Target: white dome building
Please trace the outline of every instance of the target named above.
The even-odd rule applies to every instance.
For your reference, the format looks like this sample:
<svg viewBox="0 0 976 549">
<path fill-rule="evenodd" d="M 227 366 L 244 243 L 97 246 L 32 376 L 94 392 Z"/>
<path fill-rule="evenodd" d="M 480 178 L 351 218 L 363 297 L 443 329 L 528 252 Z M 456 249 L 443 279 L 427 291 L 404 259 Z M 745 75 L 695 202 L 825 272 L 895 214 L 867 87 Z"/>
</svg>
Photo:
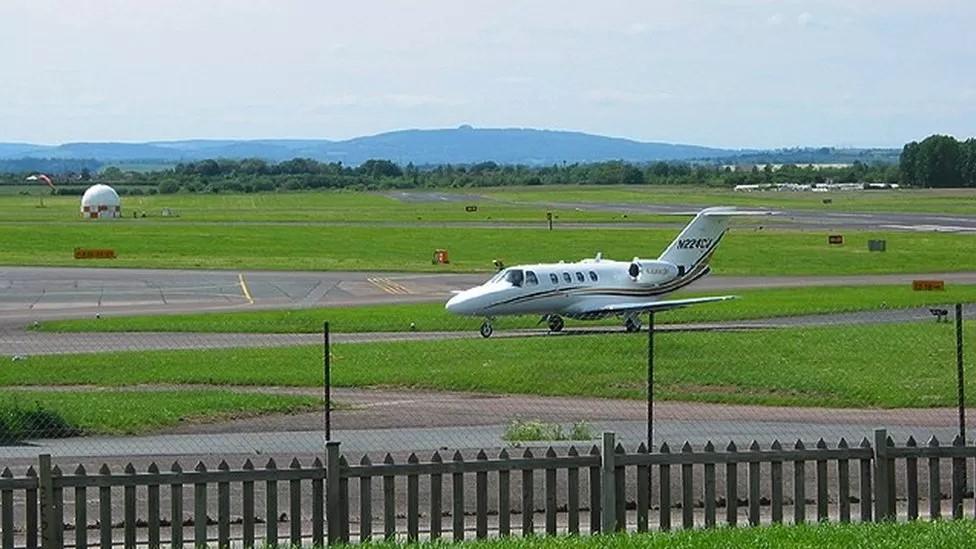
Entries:
<svg viewBox="0 0 976 549">
<path fill-rule="evenodd" d="M 106 185 L 100 184 L 96 184 L 87 189 L 81 199 L 81 213 L 83 218 L 116 218 L 121 217 L 121 210 L 120 199 L 116 191 L 112 188 Z"/>
</svg>

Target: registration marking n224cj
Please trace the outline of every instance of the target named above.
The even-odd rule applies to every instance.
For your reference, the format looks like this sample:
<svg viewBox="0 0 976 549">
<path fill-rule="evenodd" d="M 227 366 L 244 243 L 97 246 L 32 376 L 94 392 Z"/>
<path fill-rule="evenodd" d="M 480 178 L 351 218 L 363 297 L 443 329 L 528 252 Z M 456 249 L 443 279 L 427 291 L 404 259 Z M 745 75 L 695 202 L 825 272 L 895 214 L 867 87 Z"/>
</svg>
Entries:
<svg viewBox="0 0 976 549">
<path fill-rule="evenodd" d="M 712 238 L 702 238 L 696 239 L 692 238 L 690 239 L 682 239 L 677 242 L 679 249 L 706 249 L 712 246 Z"/>
</svg>

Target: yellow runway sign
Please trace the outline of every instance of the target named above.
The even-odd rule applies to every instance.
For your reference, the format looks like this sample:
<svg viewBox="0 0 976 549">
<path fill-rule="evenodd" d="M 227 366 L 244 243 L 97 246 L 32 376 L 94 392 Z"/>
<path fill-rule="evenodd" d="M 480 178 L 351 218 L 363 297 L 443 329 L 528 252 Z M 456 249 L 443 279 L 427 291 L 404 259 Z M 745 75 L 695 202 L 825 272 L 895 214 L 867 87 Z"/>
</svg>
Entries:
<svg viewBox="0 0 976 549">
<path fill-rule="evenodd" d="M 912 287 L 914 291 L 941 291 L 945 289 L 945 285 L 943 280 L 913 280 Z"/>
<path fill-rule="evenodd" d="M 74 259 L 114 259 L 117 257 L 114 249 L 105 249 L 83 248 L 74 248 Z"/>
</svg>

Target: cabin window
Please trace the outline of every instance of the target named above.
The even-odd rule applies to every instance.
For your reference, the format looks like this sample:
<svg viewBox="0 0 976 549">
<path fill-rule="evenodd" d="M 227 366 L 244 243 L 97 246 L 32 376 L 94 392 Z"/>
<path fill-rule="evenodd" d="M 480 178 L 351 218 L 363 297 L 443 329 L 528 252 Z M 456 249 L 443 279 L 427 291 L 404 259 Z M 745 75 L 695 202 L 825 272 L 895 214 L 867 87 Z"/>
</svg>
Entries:
<svg viewBox="0 0 976 549">
<path fill-rule="evenodd" d="M 576 279 L 580 282 L 585 282 L 585 278 L 582 272 L 576 272 L 575 275 L 576 275 Z"/>
<path fill-rule="evenodd" d="M 505 276 L 505 280 L 511 284 L 516 287 L 522 287 L 524 280 L 524 276 L 523 271 L 516 269 L 508 270 Z"/>
<path fill-rule="evenodd" d="M 538 285 L 538 279 L 536 275 L 533 271 L 525 271 L 525 280 L 528 285 Z"/>
<path fill-rule="evenodd" d="M 567 272 L 563 272 L 562 274 L 563 278 L 566 283 L 571 283 L 572 279 L 571 275 Z"/>
<path fill-rule="evenodd" d="M 549 276 L 552 284 L 556 285 L 559 281 L 558 275 L 554 273 L 550 273 Z"/>
<path fill-rule="evenodd" d="M 598 277 L 597 273 L 593 271 L 589 271 L 589 277 L 591 281 L 596 282 L 598 281 Z"/>
</svg>

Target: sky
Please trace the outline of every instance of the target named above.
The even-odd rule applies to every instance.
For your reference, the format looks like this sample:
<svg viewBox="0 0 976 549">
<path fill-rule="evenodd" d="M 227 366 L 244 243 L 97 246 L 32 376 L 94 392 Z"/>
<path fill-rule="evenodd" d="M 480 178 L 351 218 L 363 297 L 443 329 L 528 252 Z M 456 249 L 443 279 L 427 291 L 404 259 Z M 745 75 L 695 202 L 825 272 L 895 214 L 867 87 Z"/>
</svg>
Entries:
<svg viewBox="0 0 976 549">
<path fill-rule="evenodd" d="M 0 142 L 138 141 L 193 138 L 347 138 L 406 128 L 474 127 L 524 127 L 573 130 L 643 140 L 738 148 L 771 148 L 801 146 L 899 146 L 935 132 L 969 137 L 976 134 L 976 6 L 972 0 L 762 0 L 586 1 L 434 0 L 349 2 L 300 0 L 0 0 Z"/>
</svg>

